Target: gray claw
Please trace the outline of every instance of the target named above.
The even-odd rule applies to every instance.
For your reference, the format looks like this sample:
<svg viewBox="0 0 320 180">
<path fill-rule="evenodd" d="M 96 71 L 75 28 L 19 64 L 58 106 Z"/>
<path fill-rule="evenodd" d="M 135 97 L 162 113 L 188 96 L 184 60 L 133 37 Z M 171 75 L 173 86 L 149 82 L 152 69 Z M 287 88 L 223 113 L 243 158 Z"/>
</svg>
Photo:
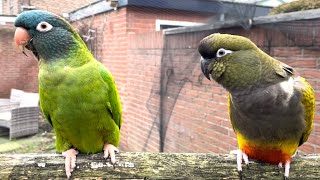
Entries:
<svg viewBox="0 0 320 180">
<path fill-rule="evenodd" d="M 239 180 L 242 180 L 243 178 L 243 171 L 238 171 L 239 176 Z"/>
</svg>

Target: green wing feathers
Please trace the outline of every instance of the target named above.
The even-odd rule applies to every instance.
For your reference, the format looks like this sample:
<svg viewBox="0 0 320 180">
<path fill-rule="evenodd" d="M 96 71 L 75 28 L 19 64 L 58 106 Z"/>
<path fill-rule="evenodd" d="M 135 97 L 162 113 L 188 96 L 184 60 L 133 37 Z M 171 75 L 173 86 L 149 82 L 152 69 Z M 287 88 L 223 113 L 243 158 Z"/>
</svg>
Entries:
<svg viewBox="0 0 320 180">
<path fill-rule="evenodd" d="M 119 128 L 119 129 L 121 128 L 122 120 L 122 110 L 120 100 L 115 83 L 113 78 L 108 70 L 103 66 L 101 66 L 100 71 L 101 76 L 105 83 L 107 83 L 108 87 L 108 98 L 109 98 L 107 103 L 108 107 L 108 109 L 110 112 L 113 118 L 113 119 Z"/>
</svg>

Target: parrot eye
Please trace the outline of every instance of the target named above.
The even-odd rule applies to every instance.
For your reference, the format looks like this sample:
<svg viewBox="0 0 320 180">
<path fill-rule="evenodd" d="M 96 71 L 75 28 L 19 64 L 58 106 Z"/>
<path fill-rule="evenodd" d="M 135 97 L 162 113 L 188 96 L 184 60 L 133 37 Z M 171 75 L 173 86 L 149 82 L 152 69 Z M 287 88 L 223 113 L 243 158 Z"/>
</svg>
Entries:
<svg viewBox="0 0 320 180">
<path fill-rule="evenodd" d="M 54 27 L 52 25 L 44 21 L 42 22 L 41 22 L 37 25 L 36 29 L 41 32 L 46 32 L 52 29 Z"/>
<path fill-rule="evenodd" d="M 224 49 L 222 48 L 221 48 L 217 51 L 216 56 L 217 57 L 222 57 L 233 52 L 234 51 Z"/>
</svg>

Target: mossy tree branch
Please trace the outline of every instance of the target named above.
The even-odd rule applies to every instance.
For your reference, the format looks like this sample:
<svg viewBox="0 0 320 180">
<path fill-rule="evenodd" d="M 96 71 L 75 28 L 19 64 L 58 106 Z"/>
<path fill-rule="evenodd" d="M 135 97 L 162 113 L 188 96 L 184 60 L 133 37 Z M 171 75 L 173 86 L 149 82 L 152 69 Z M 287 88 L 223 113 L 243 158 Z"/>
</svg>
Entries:
<svg viewBox="0 0 320 180">
<path fill-rule="evenodd" d="M 113 166 L 109 159 L 105 160 L 102 154 L 84 155 L 78 155 L 77 162 L 77 166 L 72 175 L 72 178 L 89 179 L 98 179 L 102 178 L 111 179 L 239 179 L 237 170 L 235 156 L 231 155 L 222 155 L 198 153 L 138 153 L 126 152 L 117 155 L 117 163 Z M 0 157 L 0 179 L 55 179 L 59 178 L 66 179 L 64 168 L 64 157 L 59 154 L 2 154 Z M 316 179 L 320 177 L 320 155 L 310 155 L 304 156 L 300 155 L 293 159 L 290 171 L 290 179 Z M 248 169 L 244 167 L 243 179 L 282 179 L 283 175 L 283 169 L 279 169 L 276 165 L 272 165 L 251 161 Z"/>
</svg>

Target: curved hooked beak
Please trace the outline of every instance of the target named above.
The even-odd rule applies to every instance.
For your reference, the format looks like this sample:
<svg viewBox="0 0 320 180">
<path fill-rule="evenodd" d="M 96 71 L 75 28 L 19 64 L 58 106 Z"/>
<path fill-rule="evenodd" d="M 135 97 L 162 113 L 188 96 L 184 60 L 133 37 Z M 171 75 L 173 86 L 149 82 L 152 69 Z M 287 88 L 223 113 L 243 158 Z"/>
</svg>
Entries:
<svg viewBox="0 0 320 180">
<path fill-rule="evenodd" d="M 23 28 L 19 27 L 18 27 L 15 32 L 14 39 L 16 46 L 20 46 L 23 45 L 25 46 L 31 39 L 31 37 L 27 30 Z"/>
<path fill-rule="evenodd" d="M 39 60 L 39 57 L 37 52 L 34 47 L 32 43 L 32 38 L 30 34 L 29 34 L 27 30 L 21 27 L 17 27 L 16 32 L 15 30 L 14 41 L 16 46 L 22 49 L 22 53 L 26 55 L 27 57 L 27 55 L 24 50 L 25 50 L 25 48 L 31 51 L 32 51 L 36 58 L 37 59 Z"/>
<path fill-rule="evenodd" d="M 216 59 L 216 53 L 213 47 L 214 41 L 213 42 L 214 38 L 212 37 L 216 35 L 214 34 L 211 35 L 206 37 L 200 41 L 198 48 L 198 50 L 201 56 L 200 62 L 201 64 L 201 69 L 203 73 L 207 79 L 211 80 L 210 77 L 212 72 L 212 68 L 210 71 L 209 69 L 209 65 Z"/>
<path fill-rule="evenodd" d="M 211 60 L 205 59 L 201 56 L 200 62 L 201 64 L 201 69 L 203 73 L 208 80 L 212 80 L 210 79 L 210 75 L 212 71 L 211 69 L 211 72 L 208 68 L 209 64 L 213 61 Z"/>
<path fill-rule="evenodd" d="M 30 35 L 26 29 L 19 27 L 18 27 L 15 32 L 14 38 L 15 44 L 18 47 L 22 49 L 23 55 L 24 53 L 27 57 L 27 55 L 24 50 L 24 49 L 26 46 L 30 41 L 32 39 Z"/>
</svg>

